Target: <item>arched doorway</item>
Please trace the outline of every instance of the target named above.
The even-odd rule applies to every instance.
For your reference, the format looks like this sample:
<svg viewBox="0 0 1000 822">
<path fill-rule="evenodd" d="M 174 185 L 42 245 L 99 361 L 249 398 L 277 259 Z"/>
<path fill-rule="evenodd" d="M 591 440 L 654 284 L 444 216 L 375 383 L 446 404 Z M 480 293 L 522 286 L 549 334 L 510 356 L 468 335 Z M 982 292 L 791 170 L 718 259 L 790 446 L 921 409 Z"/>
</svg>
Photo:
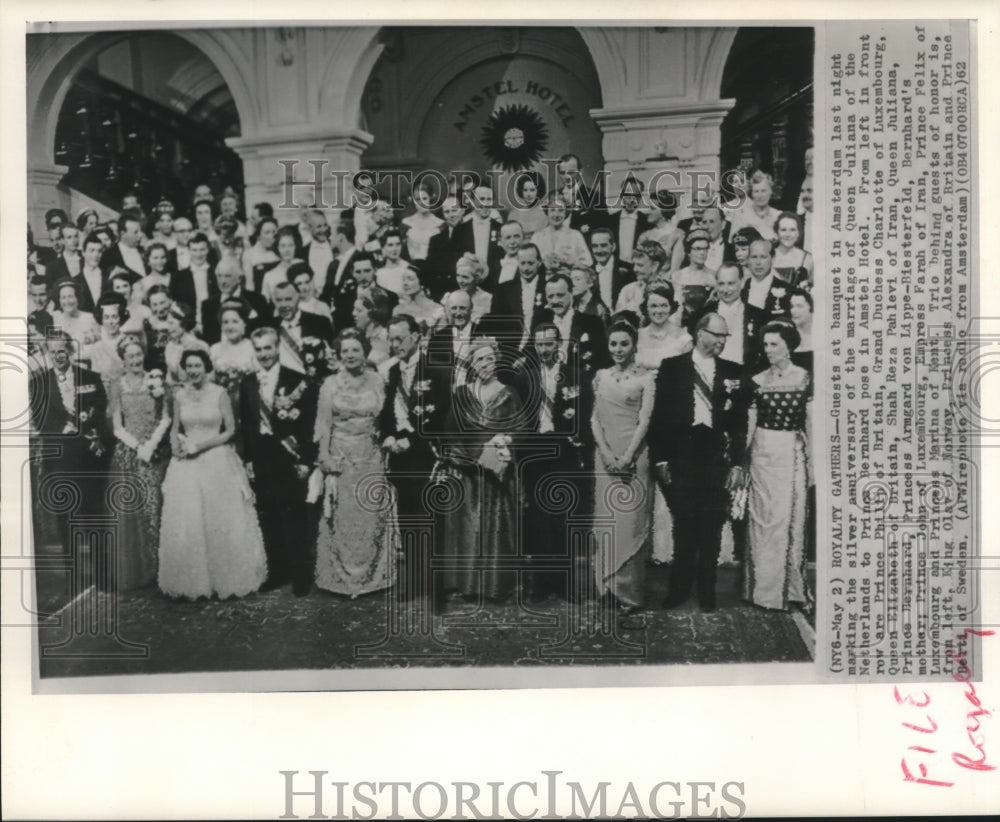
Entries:
<svg viewBox="0 0 1000 822">
<path fill-rule="evenodd" d="M 812 145 L 814 29 L 790 28 L 740 28 L 729 52 L 722 80 L 721 97 L 736 99 L 736 103 L 723 123 L 720 157 L 723 169 L 741 168 L 748 172 L 761 167 L 775 178 L 774 205 L 794 209 L 805 171 L 803 161 L 805 150 Z"/>
<path fill-rule="evenodd" d="M 602 135 L 588 113 L 602 105 L 601 84 L 589 50 L 579 33 L 573 28 L 384 28 L 379 36 L 384 48 L 367 81 L 361 103 L 361 126 L 375 138 L 361 159 L 363 168 L 436 169 L 446 175 L 457 169 L 510 173 L 520 168 L 542 168 L 538 161 L 572 151 L 580 156 L 586 168 L 603 168 Z"/>
<path fill-rule="evenodd" d="M 205 145 L 218 150 L 219 181 L 242 183 L 242 163 L 225 145 L 224 139 L 256 127 L 259 108 L 245 80 L 252 74 L 233 33 L 223 30 L 178 30 L 174 33 L 113 32 L 29 35 L 27 41 L 28 99 L 34 101 L 28 116 L 29 216 L 37 234 L 45 208 L 72 209 L 82 197 L 114 211 L 120 186 L 138 183 L 144 206 L 161 196 L 170 196 L 171 187 L 204 170 L 190 160 L 204 154 Z M 113 186 L 82 191 L 69 186 L 87 183 L 80 175 L 71 175 L 90 156 L 82 171 L 101 180 L 114 167 Z M 158 175 L 129 163 L 130 155 L 142 157 L 145 153 L 163 165 Z"/>
</svg>

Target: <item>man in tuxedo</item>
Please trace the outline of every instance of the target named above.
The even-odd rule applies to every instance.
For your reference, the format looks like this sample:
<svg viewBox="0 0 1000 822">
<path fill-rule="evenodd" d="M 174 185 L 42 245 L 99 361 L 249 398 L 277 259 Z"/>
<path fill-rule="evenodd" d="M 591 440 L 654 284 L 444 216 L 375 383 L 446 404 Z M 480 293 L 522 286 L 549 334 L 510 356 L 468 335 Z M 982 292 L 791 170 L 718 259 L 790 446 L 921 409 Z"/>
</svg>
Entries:
<svg viewBox="0 0 1000 822">
<path fill-rule="evenodd" d="M 593 187 L 588 188 L 584 182 L 581 161 L 577 155 L 568 152 L 559 158 L 557 168 L 561 184 L 559 189 L 569 210 L 569 217 L 567 221 L 569 227 L 580 232 L 586 237 L 592 230 L 606 225 L 608 216 L 605 209 L 603 185 L 603 176 L 598 176 Z"/>
<path fill-rule="evenodd" d="M 524 577 L 528 602 L 538 602 L 553 594 L 566 597 L 571 566 L 571 555 L 567 535 L 565 510 L 555 510 L 546 502 L 554 496 L 545 488 L 546 482 L 569 483 L 577 487 L 577 496 L 583 501 L 586 493 L 580 482 L 583 465 L 581 428 L 589 424 L 589 392 L 580 382 L 576 358 L 559 357 L 561 337 L 558 327 L 549 321 L 535 326 L 531 343 L 514 365 L 512 383 L 523 401 L 525 459 L 521 462 L 525 504 L 522 520 L 521 544 L 527 556 L 544 561 Z"/>
<path fill-rule="evenodd" d="M 133 284 L 146 276 L 147 272 L 140 246 L 142 238 L 142 226 L 141 219 L 134 212 L 124 212 L 118 221 L 118 242 L 106 250 L 101 259 L 101 267 L 107 278 L 114 269 L 120 267 L 125 268 L 134 276 Z"/>
<path fill-rule="evenodd" d="M 275 326 L 279 337 L 279 356 L 283 366 L 303 374 L 307 373 L 301 350 L 304 338 L 314 337 L 329 345 L 333 338 L 333 330 L 330 320 L 319 315 L 303 312 L 299 306 L 299 292 L 292 283 L 285 281 L 277 284 L 272 292 L 275 314 L 270 324 Z"/>
<path fill-rule="evenodd" d="M 772 270 L 774 247 L 770 241 L 762 239 L 751 242 L 749 249 L 748 266 L 751 275 L 742 285 L 741 298 L 746 303 L 753 329 L 750 339 L 752 346 L 745 359 L 753 374 L 766 368 L 768 364 L 759 335 L 759 330 L 769 321 L 776 318 L 791 319 L 791 297 L 800 291 L 776 276 Z"/>
<path fill-rule="evenodd" d="M 374 255 L 365 251 L 355 251 L 350 257 L 350 267 L 333 289 L 329 301 L 331 308 L 333 324 L 338 331 L 354 325 L 353 311 L 359 292 L 367 291 L 376 286 L 375 279 L 376 266 Z M 332 281 L 328 279 L 328 287 Z"/>
<path fill-rule="evenodd" d="M 598 297 L 610 308 L 614 307 L 622 287 L 635 281 L 636 277 L 632 265 L 621 261 L 617 254 L 617 247 L 614 239 L 615 233 L 611 228 L 595 228 L 590 235 L 590 246 L 594 261 Z"/>
<path fill-rule="evenodd" d="M 331 242 L 331 229 L 325 214 L 321 210 L 315 209 L 310 212 L 308 217 L 311 237 L 309 242 L 303 245 L 302 252 L 303 261 L 307 262 L 314 273 L 313 285 L 317 294 L 322 294 L 326 282 L 327 274 L 334 261 L 335 252 Z"/>
<path fill-rule="evenodd" d="M 468 292 L 458 289 L 446 295 L 443 301 L 448 324 L 432 331 L 428 339 L 425 355 L 428 376 L 438 387 L 437 394 L 440 400 L 435 418 L 442 420 L 447 417 L 447 410 L 454 388 L 465 383 L 468 370 L 467 362 L 469 343 L 478 333 L 478 329 L 471 319 L 472 303 Z"/>
<path fill-rule="evenodd" d="M 348 306 L 347 299 L 338 300 L 337 296 L 344 284 L 348 289 L 353 278 L 353 264 L 355 256 L 361 253 L 355 244 L 355 226 L 351 221 L 341 218 L 334 233 L 333 244 L 334 257 L 326 270 L 323 288 L 316 288 L 320 300 L 331 307 L 334 327 L 339 330 L 351 324 L 351 312 L 353 308 L 353 298 Z M 371 267 L 374 275 L 374 259 Z"/>
<path fill-rule="evenodd" d="M 61 482 L 71 485 L 79 499 L 74 510 L 52 512 L 57 521 L 63 546 L 67 554 L 72 552 L 70 521 L 72 515 L 83 517 L 105 514 L 104 494 L 111 436 L 105 390 L 100 375 L 75 363 L 75 343 L 65 332 L 55 331 L 46 341 L 49 367 L 33 372 L 29 380 L 30 408 L 33 428 L 45 455 L 40 466 L 40 475 L 43 483 L 50 477 L 55 490 Z M 57 499 L 58 491 L 51 491 L 35 498 L 45 514 L 44 499 Z"/>
<path fill-rule="evenodd" d="M 68 215 L 61 209 L 48 209 L 45 214 L 45 224 L 50 244 L 49 246 L 39 245 L 35 247 L 38 263 L 47 268 L 57 258 L 62 254 L 63 246 L 61 227 L 69 222 Z"/>
<path fill-rule="evenodd" d="M 51 290 L 60 280 L 49 280 L 48 276 L 59 271 L 63 272 L 62 279 L 68 279 L 76 284 L 80 310 L 94 312 L 98 300 L 108 287 L 108 276 L 100 267 L 100 263 L 103 247 L 99 238 L 92 234 L 86 238 L 82 257 L 77 253 L 80 265 L 75 274 L 65 273 L 70 269 L 64 256 L 54 261 L 48 270 L 46 278 Z"/>
<path fill-rule="evenodd" d="M 632 253 L 639 238 L 649 227 L 647 216 L 638 210 L 645 184 L 630 174 L 622 184 L 619 200 L 621 208 L 608 216 L 607 227 L 611 230 L 617 249 L 618 259 L 629 264 L 632 259 Z"/>
<path fill-rule="evenodd" d="M 492 293 L 498 283 L 500 262 L 505 253 L 500 244 L 501 223 L 491 217 L 494 200 L 492 189 L 481 185 L 472 192 L 471 202 L 473 207 L 470 220 L 459 224 L 454 231 L 453 242 L 461 254 L 472 253 L 485 263 L 488 272 L 480 284 L 483 289 Z"/>
<path fill-rule="evenodd" d="M 493 297 L 490 314 L 480 320 L 480 327 L 485 334 L 497 338 L 500 348 L 501 372 L 506 372 L 506 365 L 512 364 L 529 339 L 530 331 L 541 321 L 545 308 L 545 284 L 541 269 L 540 253 L 533 243 L 525 243 L 517 251 L 518 266 L 516 279 L 499 284 Z"/>
<path fill-rule="evenodd" d="M 48 281 L 53 286 L 62 280 L 80 277 L 83 265 L 83 261 L 80 249 L 80 233 L 76 226 L 68 222 L 60 226 L 60 235 L 62 242 L 62 252 L 45 266 L 45 270 Z M 81 309 L 92 311 L 94 306 L 87 308 L 81 300 Z M 100 292 L 95 296 L 91 294 L 91 300 L 95 301 L 100 296 Z"/>
<path fill-rule="evenodd" d="M 33 275 L 29 281 L 28 296 L 28 321 L 33 324 L 37 333 L 44 339 L 47 329 L 51 327 L 53 323 L 52 317 L 48 310 L 49 296 L 49 288 L 45 277 L 38 275 Z"/>
<path fill-rule="evenodd" d="M 174 221 L 173 234 L 175 241 L 175 247 L 168 250 L 168 260 L 167 267 L 172 273 L 190 267 L 189 243 L 193 233 L 193 225 L 187 217 L 179 217 Z"/>
<path fill-rule="evenodd" d="M 442 204 L 442 212 L 445 224 L 438 233 L 430 238 L 428 245 L 428 251 L 424 267 L 424 279 L 431 297 L 435 300 L 440 300 L 444 294 L 456 289 L 455 276 L 455 264 L 465 251 L 456 238 L 465 211 L 456 197 L 450 197 Z"/>
<path fill-rule="evenodd" d="M 430 561 L 432 532 L 428 532 L 428 520 L 433 514 L 424 503 L 423 494 L 436 460 L 429 434 L 438 401 L 420 355 L 421 332 L 419 323 L 409 314 L 398 314 L 389 324 L 389 343 L 396 360 L 387 372 L 385 399 L 379 419 L 383 450 L 388 454 L 388 475 L 397 492 L 397 506 L 403 549 L 403 565 L 399 574 L 399 596 L 405 601 L 430 595 L 432 591 Z"/>
<path fill-rule="evenodd" d="M 318 390 L 303 374 L 279 364 L 279 336 L 272 327 L 261 327 L 250 335 L 260 370 L 242 380 L 239 397 L 241 430 L 247 469 L 253 481 L 258 513 L 268 561 L 268 576 L 261 590 L 271 590 L 291 582 L 295 596 L 304 596 L 309 592 L 312 582 L 311 542 L 308 538 L 309 522 L 308 479 L 316 460 L 316 448 L 313 438 Z"/>
<path fill-rule="evenodd" d="M 718 359 L 730 331 L 719 314 L 706 314 L 697 322 L 695 346 L 691 353 L 663 360 L 656 376 L 655 395 L 648 436 L 651 461 L 674 520 L 675 548 L 667 598 L 662 605 L 670 610 L 686 602 L 694 586 L 701 609 L 707 612 L 715 609 L 715 584 L 722 529 L 729 505 L 729 494 L 743 485 L 742 463 L 747 429 L 747 414 L 740 366 Z"/>
<path fill-rule="evenodd" d="M 524 241 L 524 233 L 521 225 L 518 221 L 509 220 L 500 228 L 500 244 L 505 254 L 499 261 L 497 271 L 497 287 L 501 286 L 516 279 L 519 271 L 518 258 L 518 253 Z M 493 288 L 492 291 L 495 303 L 499 288 Z"/>
<path fill-rule="evenodd" d="M 270 321 L 271 311 L 267 302 L 260 294 L 246 290 L 243 284 L 243 272 L 235 259 L 227 258 L 220 262 L 215 271 L 216 280 L 219 292 L 202 302 L 200 313 L 203 321 L 202 330 L 204 341 L 211 344 L 221 341 L 221 328 L 219 322 L 219 313 L 223 304 L 230 302 L 241 302 L 246 312 L 249 333 L 257 327 Z"/>
<path fill-rule="evenodd" d="M 719 355 L 719 359 L 738 365 L 742 370 L 746 368 L 746 354 L 752 351 L 754 346 L 753 338 L 755 330 L 753 317 L 741 295 L 742 280 L 739 268 L 735 263 L 725 263 L 716 274 L 716 283 L 715 296 L 707 302 L 697 319 L 707 314 L 719 314 L 725 321 L 729 330 L 729 334 Z M 752 376 L 747 372 L 746 377 Z"/>
<path fill-rule="evenodd" d="M 550 275 L 545 284 L 545 291 L 547 308 L 538 315 L 541 322 L 551 322 L 559 329 L 561 343 L 560 348 L 564 358 L 571 356 L 571 349 L 578 352 L 581 371 L 581 380 L 589 383 L 596 371 L 609 365 L 609 356 L 607 351 L 605 326 L 601 319 L 595 315 L 584 314 L 574 311 L 571 278 L 560 271 Z"/>
<path fill-rule="evenodd" d="M 193 291 L 194 300 L 191 305 L 200 308 L 208 298 L 217 295 L 219 291 L 214 265 L 209 259 L 209 241 L 205 234 L 200 232 L 191 237 L 188 247 L 190 257 L 188 269 L 180 269 L 176 277 L 172 277 L 172 291 L 174 282 L 178 283 L 180 290 L 190 295 Z M 204 330 L 204 318 L 199 313 L 196 319 L 197 328 Z M 175 299 L 181 299 L 175 295 Z"/>
</svg>

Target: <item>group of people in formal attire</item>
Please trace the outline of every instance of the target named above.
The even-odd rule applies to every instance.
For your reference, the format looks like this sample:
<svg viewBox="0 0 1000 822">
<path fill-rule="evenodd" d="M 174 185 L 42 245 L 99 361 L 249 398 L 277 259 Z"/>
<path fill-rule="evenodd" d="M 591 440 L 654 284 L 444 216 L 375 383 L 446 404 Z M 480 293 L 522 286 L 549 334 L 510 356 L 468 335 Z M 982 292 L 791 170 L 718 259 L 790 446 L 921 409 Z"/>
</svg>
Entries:
<svg viewBox="0 0 1000 822">
<path fill-rule="evenodd" d="M 642 209 L 643 185 L 630 174 L 613 209 L 582 184 L 578 157 L 560 160 L 561 189 L 547 196 L 540 174 L 522 174 L 517 207 L 502 215 L 488 186 L 457 187 L 436 211 L 429 190 L 414 189 L 405 218 L 385 200 L 360 201 L 331 224 L 322 209 L 301 208 L 296 222 L 280 226 L 267 202 L 254 205 L 243 223 L 236 195 L 199 186 L 187 210 L 161 201 L 150 218 L 132 197 L 112 224 L 100 224 L 96 212 L 47 214 L 51 246 L 30 246 L 28 278 L 36 500 L 51 498 L 59 482 L 80 486 L 75 513 L 115 512 L 114 557 L 107 578 L 118 591 L 152 584 L 171 597 L 238 597 L 287 585 L 300 597 L 316 588 L 349 598 L 392 589 L 404 600 L 445 608 L 451 599 L 534 602 L 592 592 L 626 613 L 646 607 L 648 564 L 669 563 L 668 609 L 695 597 L 702 610 L 713 610 L 723 529 L 731 531 L 746 601 L 765 608 L 811 607 L 805 568 L 810 528 L 811 289 L 815 274 L 799 214 L 771 209 L 771 179 L 761 171 L 749 176 L 744 204 L 697 198 L 684 214 L 667 194 Z M 71 544 L 74 510 L 35 508 L 58 521 L 60 538 Z M 126 502 L 108 490 L 122 480 L 134 490 Z"/>
</svg>

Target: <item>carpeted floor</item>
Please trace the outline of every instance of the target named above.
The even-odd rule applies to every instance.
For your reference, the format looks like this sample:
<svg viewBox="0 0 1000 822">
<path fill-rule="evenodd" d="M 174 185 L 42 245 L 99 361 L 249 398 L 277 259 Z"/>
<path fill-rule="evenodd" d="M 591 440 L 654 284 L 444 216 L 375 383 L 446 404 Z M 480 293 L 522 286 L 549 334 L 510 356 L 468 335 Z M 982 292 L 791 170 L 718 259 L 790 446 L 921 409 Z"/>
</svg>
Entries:
<svg viewBox="0 0 1000 822">
<path fill-rule="evenodd" d="M 59 623 L 39 629 L 41 677 L 194 672 L 392 667 L 688 664 L 810 661 L 810 653 L 792 615 L 748 606 L 731 593 L 735 571 L 720 575 L 718 609 L 705 615 L 693 603 L 668 612 L 657 607 L 665 594 L 667 568 L 650 568 L 648 611 L 624 618 L 592 602 L 573 607 L 554 599 L 535 606 L 450 603 L 444 615 L 431 617 L 426 611 L 399 610 L 383 592 L 353 600 L 318 592 L 296 599 L 287 588 L 238 600 L 186 602 L 170 601 L 154 588 L 113 597 L 90 590 L 60 613 Z"/>
</svg>

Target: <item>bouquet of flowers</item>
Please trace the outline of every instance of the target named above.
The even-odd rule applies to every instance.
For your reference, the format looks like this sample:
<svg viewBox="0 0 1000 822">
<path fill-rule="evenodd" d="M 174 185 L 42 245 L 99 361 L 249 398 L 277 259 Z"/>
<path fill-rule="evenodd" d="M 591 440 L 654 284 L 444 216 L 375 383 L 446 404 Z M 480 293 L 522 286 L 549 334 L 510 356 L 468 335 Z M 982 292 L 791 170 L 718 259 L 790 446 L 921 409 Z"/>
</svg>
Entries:
<svg viewBox="0 0 1000 822">
<path fill-rule="evenodd" d="M 304 337 L 301 344 L 302 361 L 305 367 L 307 376 L 311 379 L 321 380 L 330 374 L 330 365 L 327 353 L 327 347 L 323 340 L 312 336 Z"/>
<path fill-rule="evenodd" d="M 214 374 L 214 378 L 216 383 L 228 391 L 234 390 L 240 382 L 250 371 L 231 365 L 230 366 L 216 367 Z"/>
</svg>

